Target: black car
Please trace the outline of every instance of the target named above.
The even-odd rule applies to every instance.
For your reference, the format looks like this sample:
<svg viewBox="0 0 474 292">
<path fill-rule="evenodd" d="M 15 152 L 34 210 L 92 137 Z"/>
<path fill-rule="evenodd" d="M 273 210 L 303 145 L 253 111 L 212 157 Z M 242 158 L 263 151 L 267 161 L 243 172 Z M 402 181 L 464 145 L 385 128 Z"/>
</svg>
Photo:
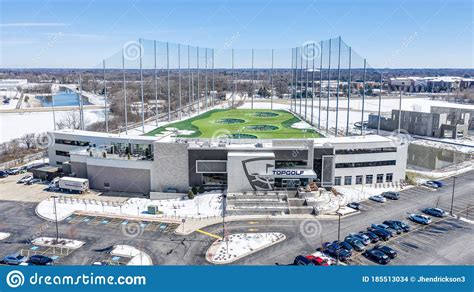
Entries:
<svg viewBox="0 0 474 292">
<path fill-rule="evenodd" d="M 348 207 L 358 210 L 360 209 L 360 204 L 355 202 L 350 202 L 352 203 L 347 204 L 347 208 Z"/>
<path fill-rule="evenodd" d="M 8 173 L 5 171 L 0 171 L 0 178 L 4 178 L 8 177 Z"/>
<path fill-rule="evenodd" d="M 365 245 L 359 240 L 354 237 L 350 236 L 347 236 L 345 239 L 345 241 L 351 245 L 356 251 L 360 252 L 365 250 Z"/>
<path fill-rule="evenodd" d="M 375 249 L 371 249 L 364 252 L 363 255 L 367 258 L 380 264 L 387 264 L 390 262 L 390 258 L 383 252 L 379 250 Z"/>
<path fill-rule="evenodd" d="M 382 251 L 384 253 L 392 259 L 393 259 L 397 256 L 397 252 L 393 249 L 387 246 L 381 245 L 377 245 L 373 248 Z"/>
<path fill-rule="evenodd" d="M 400 227 L 401 227 L 404 232 L 406 232 L 410 231 L 410 226 L 406 223 L 402 221 L 394 220 L 392 221 L 399 226 Z"/>
<path fill-rule="evenodd" d="M 380 238 L 385 241 L 389 240 L 392 236 L 386 231 L 381 229 L 372 228 L 370 226 L 367 230 L 374 233 L 375 234 Z"/>
<path fill-rule="evenodd" d="M 364 234 L 370 238 L 371 242 L 371 243 L 375 243 L 379 241 L 380 239 L 381 238 L 374 233 L 375 232 L 368 231 L 366 232 L 361 232 L 359 233 Z"/>
<path fill-rule="evenodd" d="M 394 192 L 388 191 L 390 192 L 384 192 L 383 191 L 382 196 L 388 199 L 394 200 L 398 200 L 400 197 L 399 193 L 398 192 Z"/>
<path fill-rule="evenodd" d="M 352 253 L 344 248 L 343 248 L 339 245 L 331 244 L 327 246 L 326 246 L 323 252 L 334 258 L 339 258 L 339 260 L 344 261 L 348 260 L 351 257 Z"/>
<path fill-rule="evenodd" d="M 337 240 L 332 243 L 334 245 L 339 245 L 338 247 L 339 249 L 339 247 L 347 250 L 348 251 L 352 252 L 353 248 L 350 244 L 344 241 L 340 242 Z"/>
<path fill-rule="evenodd" d="M 422 212 L 428 215 L 441 218 L 445 216 L 445 211 L 439 208 L 426 208 L 422 210 Z"/>
<path fill-rule="evenodd" d="M 42 265 L 40 266 L 47 265 L 52 265 L 53 263 L 53 259 L 46 256 L 40 255 L 32 255 L 28 260 L 28 264 L 35 265 Z"/>
<path fill-rule="evenodd" d="M 398 231 L 397 232 L 397 234 L 399 234 L 403 231 L 405 230 L 394 221 L 390 220 L 387 220 L 383 222 L 383 224 L 388 226 L 394 230 Z"/>
</svg>

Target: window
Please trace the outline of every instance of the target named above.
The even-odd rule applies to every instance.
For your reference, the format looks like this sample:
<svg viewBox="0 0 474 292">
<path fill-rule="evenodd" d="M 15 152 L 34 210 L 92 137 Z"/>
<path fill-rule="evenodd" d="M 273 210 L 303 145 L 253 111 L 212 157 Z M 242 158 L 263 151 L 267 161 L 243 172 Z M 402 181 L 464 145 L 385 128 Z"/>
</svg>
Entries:
<svg viewBox="0 0 474 292">
<path fill-rule="evenodd" d="M 357 177 L 356 175 L 356 183 L 357 185 L 361 185 L 363 182 L 363 177 L 362 175 L 358 175 Z"/>
<path fill-rule="evenodd" d="M 382 174 L 377 174 L 377 177 L 376 182 L 379 183 L 383 183 L 383 179 L 384 175 Z"/>
<path fill-rule="evenodd" d="M 56 155 L 61 156 L 70 157 L 70 156 L 69 152 L 56 150 Z"/>
<path fill-rule="evenodd" d="M 386 182 L 393 182 L 393 173 L 387 173 L 386 176 Z"/>
<path fill-rule="evenodd" d="M 372 184 L 373 182 L 373 175 L 366 175 L 366 184 Z"/>
<path fill-rule="evenodd" d="M 110 188 L 110 183 L 106 182 L 104 182 L 104 188 Z"/>
<path fill-rule="evenodd" d="M 368 167 L 374 167 L 383 166 L 396 165 L 396 160 L 388 160 L 386 161 L 377 161 L 363 162 L 343 163 L 337 163 L 335 164 L 335 168 L 349 168 Z"/>
<path fill-rule="evenodd" d="M 344 179 L 344 185 L 351 185 L 352 183 L 352 176 L 345 176 Z"/>
<path fill-rule="evenodd" d="M 55 143 L 58 144 L 70 145 L 77 146 L 89 146 L 89 142 L 79 141 L 70 140 L 62 139 L 55 139 Z"/>
<path fill-rule="evenodd" d="M 335 177 L 334 180 L 334 184 L 337 185 L 341 185 L 341 177 L 339 176 L 337 177 Z"/>
<path fill-rule="evenodd" d="M 376 153 L 380 153 L 397 152 L 397 148 L 395 147 L 386 147 L 382 148 L 375 148 L 355 149 L 341 149 L 335 150 L 335 154 L 343 155 L 352 154 L 361 154 Z"/>
</svg>

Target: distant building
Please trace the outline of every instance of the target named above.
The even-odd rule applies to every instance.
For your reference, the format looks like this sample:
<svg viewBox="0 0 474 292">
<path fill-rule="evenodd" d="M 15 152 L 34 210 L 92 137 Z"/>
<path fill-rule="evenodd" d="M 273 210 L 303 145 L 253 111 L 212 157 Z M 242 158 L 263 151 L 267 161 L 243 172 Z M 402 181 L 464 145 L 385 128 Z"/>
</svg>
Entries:
<svg viewBox="0 0 474 292">
<path fill-rule="evenodd" d="M 19 86 L 24 86 L 28 84 L 27 79 L 0 79 L 0 90 L 8 90 L 17 88 Z"/>
<path fill-rule="evenodd" d="M 430 77 L 420 77 L 412 76 L 414 77 L 407 76 L 409 77 L 394 77 L 389 79 L 388 82 L 389 87 L 393 90 L 407 90 L 411 92 L 447 92 L 459 89 L 463 90 L 468 89 L 474 86 L 474 78 L 465 78 L 454 76 Z"/>
</svg>

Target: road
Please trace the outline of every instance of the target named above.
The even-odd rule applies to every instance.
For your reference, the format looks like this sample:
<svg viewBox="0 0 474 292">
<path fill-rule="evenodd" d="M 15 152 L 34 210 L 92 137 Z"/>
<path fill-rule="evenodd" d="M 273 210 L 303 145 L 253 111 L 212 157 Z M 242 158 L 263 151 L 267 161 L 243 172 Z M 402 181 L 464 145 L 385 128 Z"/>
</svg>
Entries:
<svg viewBox="0 0 474 292">
<path fill-rule="evenodd" d="M 136 237 L 127 237 L 120 225 L 93 225 L 82 222 L 75 224 L 60 221 L 59 226 L 60 236 L 86 241 L 84 246 L 70 255 L 59 260 L 59 264 L 86 265 L 103 256 L 103 252 L 97 251 L 117 244 L 129 244 L 145 251 L 151 256 L 154 263 L 158 265 L 209 265 L 204 256 L 207 249 L 216 238 L 197 232 L 187 236 L 180 236 L 170 233 L 158 233 L 145 230 Z M 269 218 L 265 220 L 226 222 L 226 233 L 255 232 L 281 232 L 288 236 L 286 240 L 233 263 L 239 265 L 261 265 L 290 264 L 296 255 L 313 253 L 324 242 L 337 239 L 338 220 L 276 220 Z M 427 229 L 422 229 L 409 233 L 390 242 L 399 250 L 401 255 L 393 264 L 474 264 L 474 251 L 468 244 L 474 241 L 473 224 L 452 218 L 447 218 L 440 222 L 433 224 Z M 452 189 L 452 178 L 446 180 L 446 187 L 436 191 L 421 187 L 412 188 L 401 192 L 401 198 L 397 201 L 389 201 L 384 204 L 368 201 L 361 203 L 361 213 L 341 218 L 341 238 L 349 233 L 364 230 L 372 223 L 379 223 L 388 219 L 405 219 L 409 213 L 418 211 L 422 208 L 437 205 L 449 211 Z M 29 249 L 28 240 L 40 236 L 55 237 L 55 225 L 39 218 L 35 213 L 35 202 L 0 201 L 0 232 L 12 232 L 12 236 L 0 242 L 1 256 L 19 251 L 21 249 Z M 473 220 L 474 209 L 467 209 L 474 204 L 474 171 L 457 176 L 453 210 L 455 214 Z M 222 235 L 222 224 L 202 228 L 208 233 Z M 354 264 L 371 264 L 366 259 L 356 255 Z M 314 225 L 315 229 L 303 232 L 304 224 Z"/>
</svg>

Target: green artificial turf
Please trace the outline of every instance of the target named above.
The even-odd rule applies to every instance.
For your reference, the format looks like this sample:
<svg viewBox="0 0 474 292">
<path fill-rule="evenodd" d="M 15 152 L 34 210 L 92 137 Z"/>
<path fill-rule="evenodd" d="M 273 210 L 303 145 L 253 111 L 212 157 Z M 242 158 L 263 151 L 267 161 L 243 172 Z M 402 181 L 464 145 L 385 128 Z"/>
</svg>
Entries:
<svg viewBox="0 0 474 292">
<path fill-rule="evenodd" d="M 186 120 L 170 124 L 153 130 L 144 135 L 152 136 L 164 132 L 166 128 L 176 128 L 180 130 L 190 130 L 195 132 L 189 135 L 180 135 L 177 137 L 202 138 L 214 138 L 229 135 L 235 138 L 248 138 L 252 137 L 262 139 L 302 138 L 316 138 L 322 136 L 309 128 L 305 131 L 298 129 L 291 128 L 291 125 L 300 121 L 297 117 L 287 111 L 281 110 L 234 109 L 222 110 L 216 109 Z"/>
</svg>

